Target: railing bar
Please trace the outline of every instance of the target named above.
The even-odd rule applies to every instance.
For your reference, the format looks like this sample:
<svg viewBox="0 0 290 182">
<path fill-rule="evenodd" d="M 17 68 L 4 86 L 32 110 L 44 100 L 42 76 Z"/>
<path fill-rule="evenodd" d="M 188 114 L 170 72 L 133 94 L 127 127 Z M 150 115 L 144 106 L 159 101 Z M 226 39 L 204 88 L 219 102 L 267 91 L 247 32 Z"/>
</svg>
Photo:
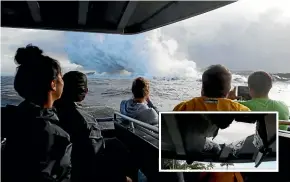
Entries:
<svg viewBox="0 0 290 182">
<path fill-rule="evenodd" d="M 147 129 L 141 126 L 140 126 L 135 129 L 137 129 L 155 138 L 155 139 L 159 139 L 159 135 L 154 133 L 153 133 Z"/>
<path fill-rule="evenodd" d="M 127 120 L 132 122 L 145 128 L 153 131 L 157 133 L 159 133 L 159 129 L 156 127 L 143 122 L 137 120 L 124 115 L 117 112 L 114 113 L 114 114 L 119 116 Z"/>
</svg>

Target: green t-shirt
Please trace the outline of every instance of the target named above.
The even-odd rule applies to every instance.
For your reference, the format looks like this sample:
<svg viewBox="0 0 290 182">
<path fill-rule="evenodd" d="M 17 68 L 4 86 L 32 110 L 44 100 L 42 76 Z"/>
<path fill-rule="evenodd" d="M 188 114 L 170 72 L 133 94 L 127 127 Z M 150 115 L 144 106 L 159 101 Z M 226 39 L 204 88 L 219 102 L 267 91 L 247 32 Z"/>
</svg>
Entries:
<svg viewBox="0 0 290 182">
<path fill-rule="evenodd" d="M 269 99 L 261 98 L 257 98 L 247 101 L 241 101 L 240 103 L 247 107 L 252 111 L 277 111 L 279 115 L 279 120 L 289 120 L 289 114 L 290 116 L 289 109 L 285 103 L 283 102 Z M 288 126 L 286 125 L 281 125 L 280 124 L 279 129 L 283 130 L 287 130 Z"/>
</svg>

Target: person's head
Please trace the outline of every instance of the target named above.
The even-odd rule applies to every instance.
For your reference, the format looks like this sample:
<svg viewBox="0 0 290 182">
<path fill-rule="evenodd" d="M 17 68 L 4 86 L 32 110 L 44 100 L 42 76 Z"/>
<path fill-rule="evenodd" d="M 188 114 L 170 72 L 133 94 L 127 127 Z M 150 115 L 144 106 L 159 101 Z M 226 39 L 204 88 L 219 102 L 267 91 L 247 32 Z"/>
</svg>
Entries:
<svg viewBox="0 0 290 182">
<path fill-rule="evenodd" d="M 272 87 L 272 77 L 267 73 L 263 71 L 258 71 L 251 74 L 248 79 L 248 85 L 250 92 L 251 97 L 253 98 L 257 98 L 268 97 L 268 94 L 270 90 Z"/>
<path fill-rule="evenodd" d="M 228 69 L 221 65 L 212 65 L 203 73 L 202 78 L 202 96 L 214 98 L 225 98 L 228 94 L 231 88 L 231 83 L 232 77 L 230 72 Z"/>
<path fill-rule="evenodd" d="M 139 77 L 134 80 L 132 85 L 132 89 L 131 89 L 135 100 L 136 99 L 142 100 L 147 99 L 147 98 L 149 95 L 149 81 L 141 77 Z"/>
<path fill-rule="evenodd" d="M 34 103 L 42 107 L 52 107 L 54 101 L 60 98 L 63 88 L 63 83 L 61 69 L 60 65 L 58 61 L 47 56 L 43 55 L 43 51 L 37 47 L 30 44 L 25 47 L 19 48 L 18 49 L 15 56 L 15 61 L 18 66 L 17 71 L 14 82 L 14 87 L 20 96 L 26 100 Z"/>
<path fill-rule="evenodd" d="M 63 79 L 65 84 L 62 96 L 62 99 L 69 102 L 80 102 L 84 100 L 86 95 L 88 92 L 87 80 L 87 76 L 85 74 L 78 71 L 71 71 L 64 74 Z"/>
</svg>

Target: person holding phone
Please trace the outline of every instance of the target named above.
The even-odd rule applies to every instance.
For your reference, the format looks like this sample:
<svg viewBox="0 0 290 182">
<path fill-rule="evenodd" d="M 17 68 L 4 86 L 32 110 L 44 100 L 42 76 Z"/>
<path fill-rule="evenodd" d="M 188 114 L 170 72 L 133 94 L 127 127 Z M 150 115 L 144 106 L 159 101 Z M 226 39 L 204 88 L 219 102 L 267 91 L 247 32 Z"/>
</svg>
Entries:
<svg viewBox="0 0 290 182">
<path fill-rule="evenodd" d="M 253 111 L 277 111 L 279 115 L 279 120 L 289 120 L 289 110 L 287 106 L 284 102 L 270 99 L 269 94 L 270 91 L 272 87 L 272 77 L 267 73 L 263 71 L 258 71 L 253 73 L 249 76 L 248 81 L 249 94 L 251 98 L 252 99 L 244 101 L 240 101 L 238 102 L 249 108 Z M 233 100 L 238 99 L 239 99 L 239 95 L 237 95 L 237 87 L 234 88 L 234 89 L 229 92 L 228 98 Z M 279 129 L 283 130 L 287 130 L 288 129 L 288 125 L 281 125 L 280 124 Z"/>
<path fill-rule="evenodd" d="M 134 97 L 128 100 L 123 100 L 120 105 L 120 113 L 143 122 L 153 125 L 158 125 L 158 111 L 156 107 L 154 106 L 149 97 L 149 81 L 141 77 L 137 77 L 133 82 L 132 87 L 131 89 Z"/>
</svg>

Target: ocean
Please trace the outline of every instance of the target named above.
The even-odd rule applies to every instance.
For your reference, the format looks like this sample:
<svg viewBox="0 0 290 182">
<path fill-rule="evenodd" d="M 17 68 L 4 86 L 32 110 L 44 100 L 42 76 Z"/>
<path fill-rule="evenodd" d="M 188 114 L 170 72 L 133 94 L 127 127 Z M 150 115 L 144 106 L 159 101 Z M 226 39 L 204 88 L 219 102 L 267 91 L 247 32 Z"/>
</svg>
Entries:
<svg viewBox="0 0 290 182">
<path fill-rule="evenodd" d="M 150 80 L 150 98 L 160 111 L 172 111 L 175 105 L 182 101 L 190 99 L 193 97 L 200 96 L 201 84 L 201 79 L 199 78 L 157 77 L 152 77 Z M 91 106 L 106 106 L 114 109 L 115 110 L 119 110 L 120 102 L 124 99 L 128 99 L 132 97 L 131 90 L 131 86 L 133 78 L 126 78 L 122 77 L 118 78 L 99 77 L 94 75 L 88 75 L 88 83 L 89 91 L 87 96 L 83 103 L 84 105 Z M 274 77 L 276 80 L 270 94 L 270 98 L 284 101 L 290 109 L 290 73 L 288 74 L 275 74 Z M 13 87 L 13 76 L 1 76 L 1 106 L 8 104 L 16 104 L 20 103 L 22 99 L 18 96 Z M 247 77 L 248 75 L 246 71 L 243 75 L 240 71 L 239 74 L 234 74 L 232 86 L 242 85 L 246 85 Z"/>
</svg>

